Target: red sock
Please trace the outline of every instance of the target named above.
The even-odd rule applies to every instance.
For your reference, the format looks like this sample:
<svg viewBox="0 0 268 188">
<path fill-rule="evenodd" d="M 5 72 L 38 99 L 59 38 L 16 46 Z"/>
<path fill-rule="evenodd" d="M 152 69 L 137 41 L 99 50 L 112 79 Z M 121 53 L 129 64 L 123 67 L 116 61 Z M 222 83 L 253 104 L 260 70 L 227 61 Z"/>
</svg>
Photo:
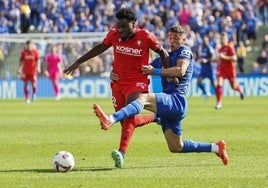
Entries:
<svg viewBox="0 0 268 188">
<path fill-rule="evenodd" d="M 133 119 L 134 121 L 133 123 L 135 128 L 138 127 L 139 127 L 143 126 L 152 122 L 154 122 L 155 116 L 154 118 L 154 114 L 138 114 L 140 115 L 135 115 Z"/>
<path fill-rule="evenodd" d="M 32 90 L 33 88 L 33 94 L 36 94 L 37 88 L 36 86 L 33 86 Z"/>
<path fill-rule="evenodd" d="M 240 93 L 240 94 L 243 93 L 241 88 L 238 84 L 234 89 Z"/>
<path fill-rule="evenodd" d="M 130 141 L 135 130 L 135 125 L 133 124 L 134 120 L 134 117 L 129 117 L 131 118 L 128 118 L 124 120 L 121 132 L 121 137 L 119 150 L 125 152 L 126 152 L 127 149 Z"/>
<path fill-rule="evenodd" d="M 216 96 L 217 102 L 221 102 L 222 100 L 222 86 L 219 86 L 219 84 L 216 88 Z"/>
<path fill-rule="evenodd" d="M 26 100 L 29 99 L 29 91 L 28 86 L 24 86 L 24 93 Z"/>
<path fill-rule="evenodd" d="M 121 137 L 119 150 L 126 152 L 127 149 L 130 141 L 135 130 L 135 128 L 143 126 L 150 123 L 154 121 L 154 114 L 140 114 L 126 119 L 124 120 L 121 132 Z"/>
</svg>

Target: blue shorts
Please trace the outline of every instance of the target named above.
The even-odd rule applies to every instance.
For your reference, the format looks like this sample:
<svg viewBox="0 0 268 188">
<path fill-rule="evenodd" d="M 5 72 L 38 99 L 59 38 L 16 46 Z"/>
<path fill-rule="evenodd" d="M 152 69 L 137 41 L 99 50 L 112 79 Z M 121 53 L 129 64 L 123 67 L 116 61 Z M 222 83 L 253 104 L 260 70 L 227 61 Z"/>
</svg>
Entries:
<svg viewBox="0 0 268 188">
<path fill-rule="evenodd" d="M 207 78 L 212 82 L 216 81 L 216 72 L 213 68 L 211 64 L 211 66 L 204 66 L 204 64 L 201 68 L 201 71 L 198 77 Z"/>
<path fill-rule="evenodd" d="M 160 118 L 162 127 L 163 134 L 167 129 L 171 129 L 176 135 L 181 136 L 182 132 L 181 121 L 186 115 L 188 107 L 188 103 L 185 96 L 177 94 L 175 94 L 155 93 L 156 96 L 157 112 L 156 116 Z"/>
</svg>

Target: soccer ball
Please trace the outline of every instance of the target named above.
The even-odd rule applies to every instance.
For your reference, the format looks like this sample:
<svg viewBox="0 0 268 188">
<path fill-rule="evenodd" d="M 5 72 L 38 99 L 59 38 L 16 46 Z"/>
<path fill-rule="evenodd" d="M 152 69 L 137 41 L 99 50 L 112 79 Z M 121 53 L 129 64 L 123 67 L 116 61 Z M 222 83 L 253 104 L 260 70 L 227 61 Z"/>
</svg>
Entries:
<svg viewBox="0 0 268 188">
<path fill-rule="evenodd" d="M 74 167 L 75 163 L 73 155 L 70 152 L 66 151 L 61 151 L 57 153 L 56 153 L 53 158 L 52 163 L 55 171 L 60 172 L 66 172 L 71 171 Z"/>
</svg>

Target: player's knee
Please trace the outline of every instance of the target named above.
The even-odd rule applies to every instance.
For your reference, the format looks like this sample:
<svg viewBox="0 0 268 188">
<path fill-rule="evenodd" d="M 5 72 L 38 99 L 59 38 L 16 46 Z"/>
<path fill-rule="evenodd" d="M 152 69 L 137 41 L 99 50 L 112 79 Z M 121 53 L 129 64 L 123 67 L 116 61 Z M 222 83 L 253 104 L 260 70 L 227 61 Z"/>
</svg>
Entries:
<svg viewBox="0 0 268 188">
<path fill-rule="evenodd" d="M 182 151 L 183 146 L 180 144 L 176 145 L 172 145 L 174 146 L 169 145 L 169 151 L 172 153 L 178 153 Z"/>
</svg>

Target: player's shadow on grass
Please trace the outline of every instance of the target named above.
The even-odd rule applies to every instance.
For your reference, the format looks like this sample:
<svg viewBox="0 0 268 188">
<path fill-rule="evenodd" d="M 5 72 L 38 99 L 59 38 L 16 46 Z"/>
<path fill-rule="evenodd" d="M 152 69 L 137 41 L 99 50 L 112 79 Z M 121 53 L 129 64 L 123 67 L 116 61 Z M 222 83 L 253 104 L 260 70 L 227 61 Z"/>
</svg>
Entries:
<svg viewBox="0 0 268 188">
<path fill-rule="evenodd" d="M 13 169 L 15 170 L 0 170 L 0 173 L 10 173 L 27 172 L 44 173 L 55 173 L 55 170 L 53 169 L 17 169 L 19 170 Z M 92 167 L 89 167 L 85 168 L 76 168 L 72 170 L 72 172 L 87 171 L 107 171 L 115 169 L 116 168 L 108 167 L 104 167 L 96 168 Z"/>
<path fill-rule="evenodd" d="M 27 172 L 44 173 L 58 173 L 53 169 L 17 169 L 19 170 L 14 169 L 12 170 L 0 170 L 0 173 L 10 173 Z M 107 171 L 116 170 L 119 168 L 111 167 L 77 167 L 79 168 L 75 168 L 70 172 L 74 172 L 91 171 L 93 172 L 98 171 Z M 136 169 L 141 169 L 158 168 L 170 168 L 168 167 L 174 168 L 174 166 L 170 166 L 162 165 L 164 166 L 159 165 L 157 166 L 137 166 L 125 167 L 119 170 Z M 216 165 L 211 165 L 205 164 L 207 165 L 192 165 L 192 167 L 203 166 L 214 166 Z M 190 167 L 188 166 L 190 165 L 182 165 L 179 167 L 184 166 Z M 57 172 L 60 173 L 62 172 Z M 64 173 L 63 171 L 62 173 Z M 70 173 L 69 171 L 68 173 Z"/>
</svg>

